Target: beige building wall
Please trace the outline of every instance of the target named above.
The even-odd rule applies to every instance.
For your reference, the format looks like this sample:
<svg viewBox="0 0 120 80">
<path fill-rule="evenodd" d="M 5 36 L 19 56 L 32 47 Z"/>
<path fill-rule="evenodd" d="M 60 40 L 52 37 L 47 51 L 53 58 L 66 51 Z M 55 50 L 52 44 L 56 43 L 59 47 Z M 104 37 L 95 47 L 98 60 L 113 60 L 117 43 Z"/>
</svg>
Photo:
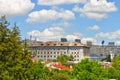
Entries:
<svg viewBox="0 0 120 80">
<path fill-rule="evenodd" d="M 32 50 L 33 55 L 35 59 L 41 59 L 46 61 L 48 60 L 52 60 L 57 58 L 57 56 L 61 55 L 59 54 L 64 54 L 70 56 L 71 54 L 74 58 L 74 62 L 76 63 L 80 61 L 85 58 L 89 58 L 89 47 L 86 46 L 81 43 L 77 42 L 62 42 L 54 41 L 51 41 L 47 42 L 40 42 L 39 44 L 37 41 L 35 45 L 35 43 L 33 44 L 32 42 L 32 46 L 30 43 L 29 45 L 29 49 Z"/>
</svg>

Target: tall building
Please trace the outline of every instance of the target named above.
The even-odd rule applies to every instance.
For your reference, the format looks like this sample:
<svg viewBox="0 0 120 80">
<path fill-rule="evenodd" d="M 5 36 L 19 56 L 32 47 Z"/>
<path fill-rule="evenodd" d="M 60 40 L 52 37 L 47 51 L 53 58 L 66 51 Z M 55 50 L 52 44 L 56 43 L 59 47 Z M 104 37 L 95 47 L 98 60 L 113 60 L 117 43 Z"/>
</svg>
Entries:
<svg viewBox="0 0 120 80">
<path fill-rule="evenodd" d="M 41 42 L 33 41 L 29 42 L 29 49 L 32 50 L 33 56 L 35 59 L 41 59 L 46 61 L 47 60 L 52 60 L 57 58 L 57 56 L 61 55 L 59 54 L 64 54 L 70 56 L 71 54 L 74 58 L 74 62 L 76 63 L 80 61 L 85 58 L 89 58 L 89 47 L 86 46 L 81 43 L 80 44 L 80 40 L 78 40 L 74 42 L 68 42 L 67 39 L 63 38 L 62 37 L 61 41 L 55 41 Z"/>
</svg>

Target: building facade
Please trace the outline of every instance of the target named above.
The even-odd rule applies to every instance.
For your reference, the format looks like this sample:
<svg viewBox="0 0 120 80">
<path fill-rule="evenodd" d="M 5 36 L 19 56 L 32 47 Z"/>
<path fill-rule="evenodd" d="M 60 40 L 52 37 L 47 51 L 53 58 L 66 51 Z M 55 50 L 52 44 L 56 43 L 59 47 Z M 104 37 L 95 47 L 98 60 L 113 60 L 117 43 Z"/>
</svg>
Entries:
<svg viewBox="0 0 120 80">
<path fill-rule="evenodd" d="M 108 45 L 93 45 L 92 42 L 88 42 L 87 44 L 90 48 L 90 53 L 92 61 L 93 60 L 100 60 L 107 57 L 109 55 L 113 56 L 111 57 L 118 55 L 120 55 L 120 46 L 115 45 L 115 43 L 113 42 L 109 42 Z"/>
<path fill-rule="evenodd" d="M 58 58 L 56 57 L 62 54 L 68 55 L 68 56 L 72 55 L 74 58 L 74 62 L 76 63 L 80 61 L 85 58 L 89 58 L 89 47 L 86 46 L 79 42 L 79 40 L 78 40 L 74 42 L 68 42 L 65 40 L 66 41 L 62 40 L 64 41 L 51 41 L 45 42 L 31 41 L 29 43 L 29 48 L 32 52 L 34 58 L 38 60 L 41 59 L 46 61 L 48 60 L 52 60 Z"/>
</svg>

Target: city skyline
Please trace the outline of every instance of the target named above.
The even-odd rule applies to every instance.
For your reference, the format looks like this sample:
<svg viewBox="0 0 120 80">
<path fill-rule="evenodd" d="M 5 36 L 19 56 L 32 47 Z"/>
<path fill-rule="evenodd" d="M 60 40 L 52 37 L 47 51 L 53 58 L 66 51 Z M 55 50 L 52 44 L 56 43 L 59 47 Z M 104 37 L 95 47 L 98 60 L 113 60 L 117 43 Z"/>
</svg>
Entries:
<svg viewBox="0 0 120 80">
<path fill-rule="evenodd" d="M 87 41 L 85 40 L 90 40 L 95 44 L 101 44 L 101 43 L 104 39 L 105 43 L 112 42 L 114 41 L 116 44 L 120 44 L 120 22 L 119 24 L 120 18 L 119 19 L 120 13 L 120 4 L 119 6 L 120 0 L 59 0 L 61 1 L 55 0 L 10 0 L 0 0 L 0 16 L 5 15 L 9 19 L 7 20 L 11 23 L 10 27 L 12 27 L 15 21 L 19 27 L 21 34 L 22 39 L 28 38 L 31 36 L 33 36 L 33 38 L 41 41 L 60 40 L 61 37 L 67 38 L 69 41 L 73 41 L 74 39 L 79 38 L 81 39 L 83 43 Z"/>
</svg>

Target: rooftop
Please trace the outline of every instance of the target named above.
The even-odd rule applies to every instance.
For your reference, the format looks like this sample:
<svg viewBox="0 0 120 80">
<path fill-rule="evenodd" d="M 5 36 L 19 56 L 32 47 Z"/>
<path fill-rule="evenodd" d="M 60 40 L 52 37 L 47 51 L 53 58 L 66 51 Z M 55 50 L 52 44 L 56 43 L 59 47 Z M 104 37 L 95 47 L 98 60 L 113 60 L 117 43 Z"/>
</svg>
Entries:
<svg viewBox="0 0 120 80">
<path fill-rule="evenodd" d="M 28 44 L 30 47 L 37 46 L 80 46 L 87 47 L 87 46 L 79 42 L 68 42 L 54 41 L 49 41 L 45 42 L 35 41 L 29 41 Z"/>
</svg>

